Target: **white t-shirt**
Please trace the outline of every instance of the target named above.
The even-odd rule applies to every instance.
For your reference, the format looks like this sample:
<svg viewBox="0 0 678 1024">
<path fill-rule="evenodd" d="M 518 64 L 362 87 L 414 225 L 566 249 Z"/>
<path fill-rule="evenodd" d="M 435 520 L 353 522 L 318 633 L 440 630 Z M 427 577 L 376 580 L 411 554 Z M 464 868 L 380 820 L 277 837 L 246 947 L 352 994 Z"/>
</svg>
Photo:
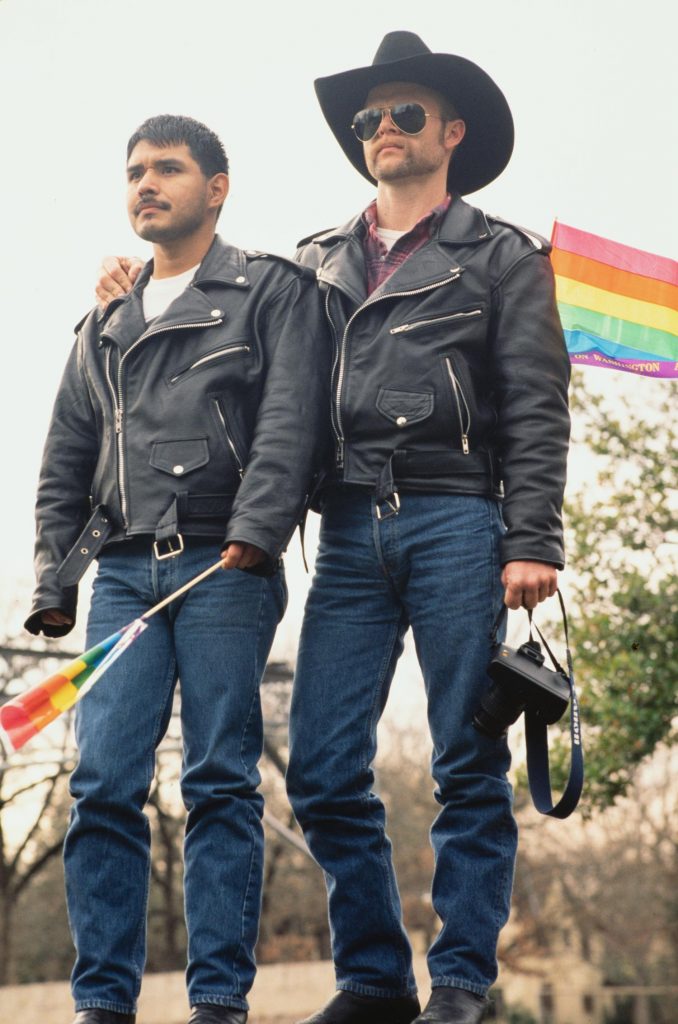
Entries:
<svg viewBox="0 0 678 1024">
<path fill-rule="evenodd" d="M 392 229 L 388 229 L 377 227 L 377 232 L 380 239 L 389 252 L 393 245 L 407 232 Z"/>
<path fill-rule="evenodd" d="M 156 280 L 152 276 L 148 281 L 143 292 L 143 309 L 145 320 L 148 322 L 161 315 L 186 287 L 192 279 L 199 265 L 199 263 L 188 270 L 177 275 Z"/>
</svg>

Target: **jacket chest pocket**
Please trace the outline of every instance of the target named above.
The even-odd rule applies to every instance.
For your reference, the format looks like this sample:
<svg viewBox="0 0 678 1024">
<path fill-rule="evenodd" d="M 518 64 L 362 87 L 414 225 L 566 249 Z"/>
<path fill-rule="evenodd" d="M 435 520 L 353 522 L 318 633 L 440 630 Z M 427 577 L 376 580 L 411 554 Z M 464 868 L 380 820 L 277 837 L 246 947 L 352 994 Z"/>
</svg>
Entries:
<svg viewBox="0 0 678 1024">
<path fill-rule="evenodd" d="M 196 438 L 153 442 L 150 459 L 150 466 L 175 477 L 181 477 L 207 464 L 209 460 L 209 450 L 206 436 Z"/>
<path fill-rule="evenodd" d="M 208 351 L 195 356 L 190 362 L 173 371 L 167 379 L 167 383 L 171 388 L 181 383 L 190 376 L 213 368 L 233 359 L 246 357 L 252 349 L 246 340 L 228 343 L 224 343 Z"/>
<path fill-rule="evenodd" d="M 430 416 L 434 408 L 434 393 L 425 391 L 408 391 L 382 387 L 378 392 L 376 403 L 377 410 L 392 423 L 399 427 L 403 427 L 423 421 Z"/>
</svg>

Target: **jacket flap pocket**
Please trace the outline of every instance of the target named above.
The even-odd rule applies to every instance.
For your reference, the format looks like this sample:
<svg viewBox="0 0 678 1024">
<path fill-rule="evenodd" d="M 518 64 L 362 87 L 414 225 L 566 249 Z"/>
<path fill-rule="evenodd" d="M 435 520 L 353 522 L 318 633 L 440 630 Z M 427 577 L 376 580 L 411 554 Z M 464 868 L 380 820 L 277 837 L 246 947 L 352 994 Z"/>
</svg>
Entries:
<svg viewBox="0 0 678 1024">
<path fill-rule="evenodd" d="M 153 444 L 149 463 L 155 468 L 176 477 L 180 477 L 206 464 L 209 460 L 209 453 L 206 437 L 198 438 L 157 442 Z"/>
<path fill-rule="evenodd" d="M 403 391 L 387 388 L 380 388 L 376 404 L 379 412 L 392 422 L 402 425 L 420 422 L 430 416 L 434 407 L 434 395 L 430 392 L 419 392 Z"/>
</svg>

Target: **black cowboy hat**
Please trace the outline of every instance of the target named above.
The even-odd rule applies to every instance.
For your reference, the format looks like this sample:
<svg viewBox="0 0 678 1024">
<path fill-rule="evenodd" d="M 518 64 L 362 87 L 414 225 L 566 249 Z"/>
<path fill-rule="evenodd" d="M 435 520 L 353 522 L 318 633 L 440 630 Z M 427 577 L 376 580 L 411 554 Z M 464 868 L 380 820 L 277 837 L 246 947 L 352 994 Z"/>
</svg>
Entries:
<svg viewBox="0 0 678 1024">
<path fill-rule="evenodd" d="M 435 90 L 450 101 L 466 124 L 466 137 L 453 155 L 448 176 L 448 189 L 463 194 L 471 193 L 488 184 L 502 172 L 511 157 L 514 138 L 513 119 L 504 95 L 488 74 L 471 61 L 459 56 L 432 52 L 415 33 L 396 30 L 385 35 L 371 65 L 316 79 L 315 88 L 324 115 L 340 145 L 356 169 L 370 181 L 375 182 L 366 167 L 362 143 L 358 141 L 351 127 L 355 113 L 363 107 L 369 90 L 377 85 L 395 81 L 416 83 Z"/>
</svg>

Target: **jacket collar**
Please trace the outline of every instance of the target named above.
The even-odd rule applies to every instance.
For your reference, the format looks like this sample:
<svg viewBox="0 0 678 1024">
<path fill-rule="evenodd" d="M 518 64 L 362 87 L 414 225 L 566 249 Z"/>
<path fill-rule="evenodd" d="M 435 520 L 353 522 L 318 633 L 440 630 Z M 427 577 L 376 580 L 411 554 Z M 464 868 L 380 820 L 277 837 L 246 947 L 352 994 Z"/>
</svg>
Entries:
<svg viewBox="0 0 678 1024">
<path fill-rule="evenodd" d="M 183 323 L 210 323 L 226 315 L 223 306 L 203 291 L 204 286 L 213 284 L 232 287 L 242 290 L 250 287 L 246 257 L 243 251 L 223 241 L 218 235 L 214 240 L 195 274 L 192 284 L 149 326 L 144 319 L 142 299 L 143 290 L 153 271 L 153 260 L 148 261 L 142 270 L 131 293 L 119 299 L 114 300 L 100 316 L 100 334 L 111 340 L 124 350 L 146 332 L 155 332 L 165 327 L 173 327 Z"/>
<path fill-rule="evenodd" d="M 417 260 L 407 260 L 373 293 L 372 297 L 424 286 L 440 278 L 442 269 L 446 271 L 458 266 L 462 252 L 454 253 L 448 251 L 447 247 L 477 246 L 493 236 L 493 231 L 483 212 L 467 203 L 456 194 L 436 234 L 427 245 L 417 251 Z M 317 276 L 320 281 L 342 291 L 355 303 L 362 304 L 366 298 L 364 259 L 362 244 L 365 227 L 359 214 L 341 227 L 315 237 L 312 242 L 320 248 L 321 256 Z"/>
</svg>

